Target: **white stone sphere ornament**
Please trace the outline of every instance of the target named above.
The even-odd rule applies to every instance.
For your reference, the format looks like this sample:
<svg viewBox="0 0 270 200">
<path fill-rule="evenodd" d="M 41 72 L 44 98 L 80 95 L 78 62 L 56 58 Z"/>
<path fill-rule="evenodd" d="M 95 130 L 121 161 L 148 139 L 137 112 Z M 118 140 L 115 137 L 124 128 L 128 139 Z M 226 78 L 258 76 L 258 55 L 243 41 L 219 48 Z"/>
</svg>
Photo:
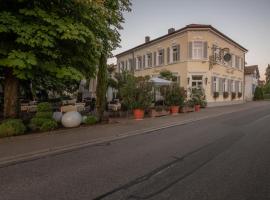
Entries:
<svg viewBox="0 0 270 200">
<path fill-rule="evenodd" d="M 53 115 L 53 119 L 57 122 L 61 122 L 62 116 L 63 116 L 62 112 L 54 112 Z"/>
<path fill-rule="evenodd" d="M 82 117 L 80 113 L 76 111 L 71 111 L 66 113 L 65 113 L 62 118 L 62 125 L 67 128 L 77 127 L 81 124 L 82 120 Z"/>
</svg>

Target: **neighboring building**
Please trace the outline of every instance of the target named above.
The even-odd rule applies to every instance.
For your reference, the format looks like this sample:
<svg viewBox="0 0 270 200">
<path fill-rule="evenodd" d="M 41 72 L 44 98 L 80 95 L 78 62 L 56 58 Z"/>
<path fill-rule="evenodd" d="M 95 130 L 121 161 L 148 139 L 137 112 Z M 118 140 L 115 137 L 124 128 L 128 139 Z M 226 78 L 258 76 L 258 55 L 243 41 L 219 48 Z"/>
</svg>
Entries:
<svg viewBox="0 0 270 200">
<path fill-rule="evenodd" d="M 180 86 L 187 90 L 193 87 L 200 87 L 204 88 L 209 106 L 237 103 L 243 102 L 243 95 L 240 94 L 243 92 L 245 54 L 248 50 L 243 47 L 210 25 L 191 24 L 179 30 L 169 29 L 167 34 L 151 41 L 148 35 L 145 39 L 145 43 L 117 55 L 118 73 L 125 69 L 133 72 L 135 76 L 142 76 L 149 75 L 153 77 L 159 76 L 160 71 L 165 69 L 170 71 L 176 76 Z M 236 98 L 232 100 L 231 95 L 232 91 L 236 93 Z M 223 92 L 228 92 L 229 96 L 226 98 L 223 97 Z M 218 98 L 213 98 L 214 94 L 220 93 Z M 223 55 L 226 55 L 225 60 Z"/>
<path fill-rule="evenodd" d="M 251 66 L 246 66 L 244 71 L 245 73 L 245 100 L 250 101 L 253 99 L 254 93 L 256 88 L 259 84 L 259 80 L 260 76 L 259 72 L 258 65 L 255 65 Z"/>
</svg>

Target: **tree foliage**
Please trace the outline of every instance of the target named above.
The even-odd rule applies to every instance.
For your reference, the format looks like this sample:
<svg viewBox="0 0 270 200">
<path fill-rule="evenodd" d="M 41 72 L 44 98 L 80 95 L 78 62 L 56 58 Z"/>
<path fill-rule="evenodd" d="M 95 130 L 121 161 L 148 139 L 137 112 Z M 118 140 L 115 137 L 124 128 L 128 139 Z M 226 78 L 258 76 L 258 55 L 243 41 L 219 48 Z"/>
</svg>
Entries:
<svg viewBox="0 0 270 200">
<path fill-rule="evenodd" d="M 118 31 L 121 27 L 121 23 L 124 21 L 123 12 L 130 10 L 130 4 L 129 0 L 50 0 L 46 1 L 34 0 L 2 0 L 0 3 L 0 69 L 5 77 L 5 69 L 11 72 L 16 79 L 32 80 L 38 82 L 42 75 L 46 75 L 46 79 L 61 80 L 74 80 L 78 81 L 84 77 L 88 78 L 95 75 L 101 56 L 109 57 L 111 51 L 118 46 L 120 39 Z"/>
</svg>

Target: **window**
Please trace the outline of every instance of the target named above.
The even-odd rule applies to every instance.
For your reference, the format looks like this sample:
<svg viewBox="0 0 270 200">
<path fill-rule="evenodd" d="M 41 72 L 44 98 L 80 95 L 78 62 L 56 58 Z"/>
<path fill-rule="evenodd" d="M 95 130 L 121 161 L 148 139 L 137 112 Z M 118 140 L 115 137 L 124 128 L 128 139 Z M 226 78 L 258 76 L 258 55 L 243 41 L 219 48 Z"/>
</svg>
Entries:
<svg viewBox="0 0 270 200">
<path fill-rule="evenodd" d="M 180 60 L 180 45 L 176 45 L 172 47 L 172 58 L 173 62 L 176 62 Z"/>
<path fill-rule="evenodd" d="M 163 65 L 164 63 L 164 49 L 160 50 L 158 52 L 158 65 Z"/>
<path fill-rule="evenodd" d="M 234 92 L 235 92 L 235 81 L 231 80 L 231 91 Z"/>
<path fill-rule="evenodd" d="M 217 77 L 213 77 L 212 79 L 213 81 L 212 82 L 212 86 L 213 92 L 217 92 L 218 90 L 218 78 Z"/>
<path fill-rule="evenodd" d="M 203 57 L 203 42 L 201 41 L 194 41 L 193 43 L 193 47 L 192 58 L 195 59 L 202 59 Z"/>
<path fill-rule="evenodd" d="M 133 66 L 133 64 L 132 59 L 129 59 L 128 64 L 128 70 L 132 70 Z"/>
<path fill-rule="evenodd" d="M 148 67 L 152 67 L 152 53 L 148 53 L 150 54 L 147 54 L 147 65 Z"/>
<path fill-rule="evenodd" d="M 237 56 L 235 56 L 235 67 L 239 69 L 239 65 L 240 67 L 239 63 L 240 65 L 239 61 L 241 59 Z"/>
<path fill-rule="evenodd" d="M 193 76 L 192 77 L 192 83 L 191 84 L 192 88 L 197 88 L 198 89 L 202 88 L 203 84 L 203 77 L 200 75 L 195 75 Z"/>
<path fill-rule="evenodd" d="M 125 69 L 125 62 L 123 60 L 121 63 L 120 71 L 124 71 Z"/>
<path fill-rule="evenodd" d="M 227 79 L 223 79 L 223 90 L 224 92 L 228 92 L 228 86 L 227 88 L 228 83 Z"/>
<path fill-rule="evenodd" d="M 137 58 L 137 70 L 143 69 L 142 68 L 142 57 L 140 56 L 138 57 Z"/>
</svg>

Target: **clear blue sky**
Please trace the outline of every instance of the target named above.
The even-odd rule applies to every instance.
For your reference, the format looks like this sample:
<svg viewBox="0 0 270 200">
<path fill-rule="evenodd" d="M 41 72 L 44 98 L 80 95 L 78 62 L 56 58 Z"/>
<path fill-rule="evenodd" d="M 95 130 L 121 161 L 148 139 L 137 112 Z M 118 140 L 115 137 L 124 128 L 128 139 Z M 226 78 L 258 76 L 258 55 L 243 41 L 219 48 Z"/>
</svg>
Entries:
<svg viewBox="0 0 270 200">
<path fill-rule="evenodd" d="M 246 56 L 246 60 L 249 66 L 250 65 L 258 64 L 262 78 L 264 78 L 265 69 L 270 62 L 270 0 L 132 0 L 132 11 L 125 14 L 125 22 L 123 26 L 124 29 L 120 31 L 121 35 L 121 48 L 116 49 L 113 53 L 116 54 L 140 44 L 144 42 L 144 38 L 147 34 L 153 39 L 167 33 L 167 29 L 173 27 L 177 29 L 181 28 L 188 24 L 194 23 L 209 24 L 213 26 L 249 50 Z M 112 59 L 108 62 L 115 62 L 115 59 Z"/>
</svg>

